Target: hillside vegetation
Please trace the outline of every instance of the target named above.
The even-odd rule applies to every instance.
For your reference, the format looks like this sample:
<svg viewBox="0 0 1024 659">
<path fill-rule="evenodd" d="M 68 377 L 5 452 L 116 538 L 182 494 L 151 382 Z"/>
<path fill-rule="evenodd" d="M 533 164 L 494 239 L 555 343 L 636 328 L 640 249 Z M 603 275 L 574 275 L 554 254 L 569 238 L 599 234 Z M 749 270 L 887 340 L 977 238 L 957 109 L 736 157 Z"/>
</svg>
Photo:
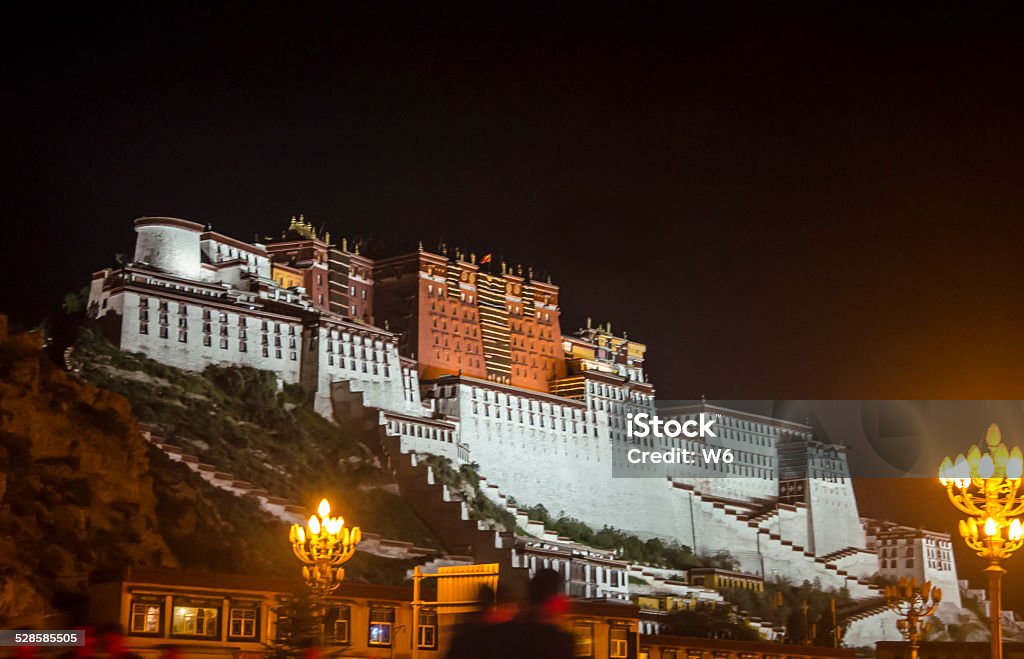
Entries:
<svg viewBox="0 0 1024 659">
<path fill-rule="evenodd" d="M 298 577 L 298 566 L 287 542 L 287 525 L 262 510 L 254 499 L 238 497 L 211 485 L 182 463 L 173 461 L 142 437 L 136 419 L 153 423 L 207 460 L 271 491 L 300 501 L 327 494 L 350 522 L 392 538 L 428 545 L 438 544 L 361 447 L 347 440 L 335 425 L 315 415 L 297 390 L 278 391 L 268 374 L 248 369 L 213 369 L 204 375 L 186 373 L 120 352 L 95 335 L 87 334 L 75 350 L 78 378 L 56 365 L 44 352 L 41 332 L 8 335 L 6 317 L 0 317 L 0 628 L 39 624 L 43 616 L 62 611 L 71 624 L 82 619 L 89 581 L 112 577 L 131 566 L 191 569 L 201 571 Z M 412 563 L 358 553 L 346 567 L 349 580 L 399 584 Z"/>
<path fill-rule="evenodd" d="M 336 510 L 352 523 L 382 536 L 428 547 L 441 546 L 401 497 L 389 473 L 382 469 L 368 449 L 337 425 L 314 412 L 308 395 L 299 386 L 279 386 L 273 373 L 246 367 L 209 366 L 200 374 L 164 365 L 142 355 L 122 352 L 97 333 L 85 330 L 75 348 L 74 360 L 85 380 L 127 397 L 136 418 L 152 425 L 169 443 L 177 446 L 241 480 L 247 481 L 277 496 L 311 508 L 326 495 Z"/>
</svg>

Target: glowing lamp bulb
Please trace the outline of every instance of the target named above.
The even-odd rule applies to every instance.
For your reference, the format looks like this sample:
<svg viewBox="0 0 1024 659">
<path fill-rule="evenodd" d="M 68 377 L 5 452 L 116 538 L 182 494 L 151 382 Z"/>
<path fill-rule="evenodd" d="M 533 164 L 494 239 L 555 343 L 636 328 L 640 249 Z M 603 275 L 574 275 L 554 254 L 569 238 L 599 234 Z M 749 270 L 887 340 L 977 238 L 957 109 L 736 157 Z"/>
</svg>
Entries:
<svg viewBox="0 0 1024 659">
<path fill-rule="evenodd" d="M 978 464 L 978 474 L 983 478 L 991 478 L 995 471 L 995 465 L 991 455 L 987 453 L 981 457 Z"/>
<path fill-rule="evenodd" d="M 970 467 L 967 460 L 963 454 L 959 454 L 956 459 L 953 469 L 953 475 L 958 480 L 958 484 L 963 488 L 962 481 L 970 478 Z"/>
<path fill-rule="evenodd" d="M 304 528 L 298 525 L 295 525 L 296 534 L 298 539 L 298 543 L 304 543 L 306 538 L 305 537 L 305 533 Z"/>
<path fill-rule="evenodd" d="M 1013 479 L 1021 479 L 1024 468 L 1024 459 L 1022 459 L 1022 453 L 1020 447 L 1015 447 L 1010 453 L 1010 454 L 1005 467 L 1007 477 Z"/>
<path fill-rule="evenodd" d="M 999 529 L 997 524 L 995 520 L 991 517 L 986 520 L 984 528 L 985 535 L 990 537 L 994 536 L 998 533 Z"/>
<path fill-rule="evenodd" d="M 320 517 L 324 518 L 328 517 L 331 509 L 330 505 L 327 499 L 323 498 L 319 504 L 317 511 Z"/>
<path fill-rule="evenodd" d="M 319 534 L 321 529 L 320 523 L 316 516 L 311 516 L 309 519 L 308 524 L 311 534 L 315 536 Z"/>
<path fill-rule="evenodd" d="M 1014 519 L 1009 528 L 1008 535 L 1009 539 L 1013 541 L 1020 540 L 1024 534 L 1022 531 L 1022 525 L 1020 519 Z"/>
<path fill-rule="evenodd" d="M 947 456 L 940 465 L 939 470 L 939 479 L 942 485 L 947 486 L 952 475 L 953 465 L 952 460 Z"/>
</svg>

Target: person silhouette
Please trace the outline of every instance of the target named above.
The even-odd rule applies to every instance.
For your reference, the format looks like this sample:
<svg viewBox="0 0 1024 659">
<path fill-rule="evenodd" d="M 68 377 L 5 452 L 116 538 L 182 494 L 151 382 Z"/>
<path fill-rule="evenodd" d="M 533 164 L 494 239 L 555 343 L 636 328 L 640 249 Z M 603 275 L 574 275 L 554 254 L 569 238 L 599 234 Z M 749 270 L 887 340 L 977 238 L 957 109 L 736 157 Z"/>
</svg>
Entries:
<svg viewBox="0 0 1024 659">
<path fill-rule="evenodd" d="M 477 656 L 507 659 L 519 659 L 523 657 L 534 659 L 571 659 L 574 655 L 574 644 L 572 635 L 562 629 L 558 623 L 568 609 L 568 600 L 564 593 L 561 574 L 551 569 L 542 569 L 537 572 L 529 584 L 527 606 L 514 620 L 496 626 L 487 652 Z"/>
</svg>

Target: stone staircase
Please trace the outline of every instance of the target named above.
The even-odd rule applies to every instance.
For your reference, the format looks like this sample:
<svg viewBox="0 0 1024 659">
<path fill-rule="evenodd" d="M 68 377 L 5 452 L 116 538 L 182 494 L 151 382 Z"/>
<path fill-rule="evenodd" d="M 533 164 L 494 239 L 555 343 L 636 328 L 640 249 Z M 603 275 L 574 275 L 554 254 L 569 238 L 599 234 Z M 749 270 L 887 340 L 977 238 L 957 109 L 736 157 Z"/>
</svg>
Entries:
<svg viewBox="0 0 1024 659">
<path fill-rule="evenodd" d="M 246 481 L 239 480 L 231 473 L 218 470 L 215 465 L 202 462 L 198 456 L 183 451 L 180 447 L 167 443 L 166 439 L 151 425 L 139 422 L 139 427 L 145 439 L 165 453 L 171 460 L 181 462 L 213 486 L 241 497 L 253 498 L 265 512 L 287 524 L 304 523 L 309 513 L 307 509 L 283 498 L 276 497 Z M 438 556 L 438 550 L 419 547 L 409 542 L 384 538 L 380 534 L 364 530 L 359 547 L 359 551 L 387 558 L 407 560 L 429 558 L 433 561 L 458 560 L 458 557 Z"/>
<path fill-rule="evenodd" d="M 347 382 L 337 382 L 331 387 L 335 421 L 357 436 L 392 472 L 404 499 L 410 503 L 417 514 L 438 538 L 442 539 L 449 554 L 464 557 L 469 556 L 475 563 L 498 563 L 501 571 L 501 587 L 519 591 L 524 588 L 529 576 L 528 571 L 515 565 L 513 533 L 491 529 L 486 523 L 471 518 L 469 508 L 459 495 L 439 481 L 432 468 L 414 453 L 403 453 L 399 436 L 388 431 L 383 411 L 364 404 L 362 393 L 351 388 Z"/>
<path fill-rule="evenodd" d="M 812 552 L 788 539 L 784 538 L 761 525 L 772 516 L 767 512 L 761 512 L 753 515 L 743 512 L 743 502 L 732 502 L 704 494 L 687 484 L 671 481 L 673 487 L 690 493 L 695 503 L 726 527 L 737 537 L 743 537 L 750 533 L 756 533 L 761 555 L 771 554 L 773 561 L 794 561 L 804 565 L 810 577 L 818 576 L 825 587 L 846 588 L 854 599 L 865 600 L 879 597 L 883 591 L 879 587 L 838 567 L 834 562 L 836 556 L 818 557 Z M 845 549 L 835 554 L 849 551 Z"/>
</svg>

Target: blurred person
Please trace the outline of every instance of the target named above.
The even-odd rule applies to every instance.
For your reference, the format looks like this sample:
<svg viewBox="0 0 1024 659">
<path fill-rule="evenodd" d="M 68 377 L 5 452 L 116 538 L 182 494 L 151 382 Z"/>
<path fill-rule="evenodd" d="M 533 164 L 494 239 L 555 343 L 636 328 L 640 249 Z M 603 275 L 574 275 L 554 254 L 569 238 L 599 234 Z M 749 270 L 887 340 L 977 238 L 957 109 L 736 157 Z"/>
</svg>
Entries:
<svg viewBox="0 0 1024 659">
<path fill-rule="evenodd" d="M 445 659 L 470 659 L 488 657 L 492 656 L 492 650 L 489 646 L 497 620 L 498 611 L 495 602 L 495 591 L 487 585 L 482 585 L 479 590 L 476 599 L 476 607 L 467 620 L 457 625 L 453 632 L 452 640 Z"/>
<path fill-rule="evenodd" d="M 543 569 L 538 571 L 529 584 L 527 607 L 512 621 L 496 626 L 488 644 L 489 653 L 478 656 L 499 659 L 519 659 L 527 657 L 531 659 L 571 659 L 574 655 L 574 638 L 559 626 L 559 622 L 568 610 L 568 600 L 563 591 L 563 583 L 561 575 L 553 569 Z"/>
</svg>

